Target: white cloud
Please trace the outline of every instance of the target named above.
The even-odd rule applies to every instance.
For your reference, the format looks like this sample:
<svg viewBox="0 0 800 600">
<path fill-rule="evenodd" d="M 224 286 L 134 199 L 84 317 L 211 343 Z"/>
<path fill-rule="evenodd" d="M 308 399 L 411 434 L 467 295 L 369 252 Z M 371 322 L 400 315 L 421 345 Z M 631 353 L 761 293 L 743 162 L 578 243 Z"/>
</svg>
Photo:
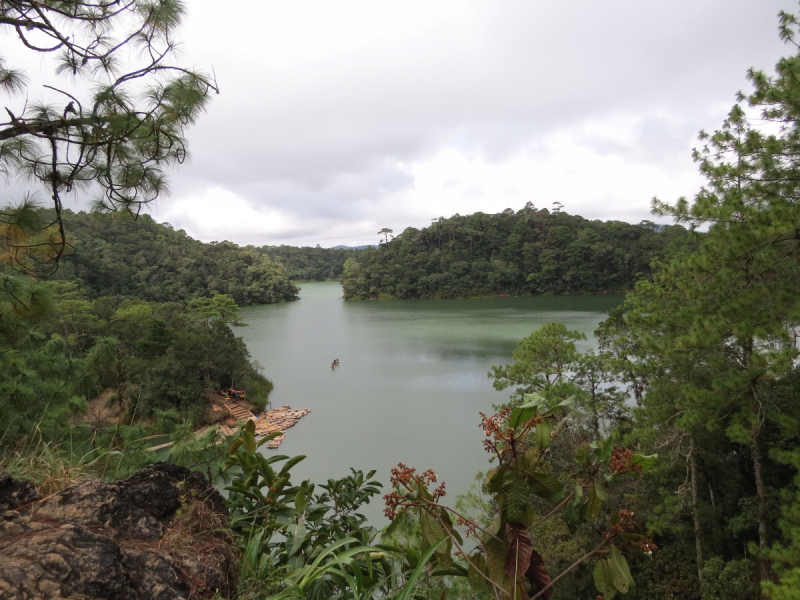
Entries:
<svg viewBox="0 0 800 600">
<path fill-rule="evenodd" d="M 158 202 L 152 213 L 204 240 L 231 238 L 238 243 L 347 244 L 375 243 L 379 228 L 422 227 L 438 216 L 518 209 L 528 200 L 546 208 L 558 199 L 568 211 L 591 218 L 637 220 L 648 218 L 651 197 L 670 201 L 695 192 L 701 183 L 690 155 L 698 130 L 719 127 L 738 90 L 747 87 L 745 72 L 751 65 L 768 70 L 788 49 L 777 39 L 777 11 L 797 9 L 794 0 L 676 0 L 665 2 L 572 0 L 565 2 L 454 0 L 386 2 L 241 0 L 225 11 L 213 0 L 192 0 L 182 37 L 188 64 L 215 71 L 222 92 L 188 134 L 193 160 L 172 176 L 173 197 Z"/>
</svg>

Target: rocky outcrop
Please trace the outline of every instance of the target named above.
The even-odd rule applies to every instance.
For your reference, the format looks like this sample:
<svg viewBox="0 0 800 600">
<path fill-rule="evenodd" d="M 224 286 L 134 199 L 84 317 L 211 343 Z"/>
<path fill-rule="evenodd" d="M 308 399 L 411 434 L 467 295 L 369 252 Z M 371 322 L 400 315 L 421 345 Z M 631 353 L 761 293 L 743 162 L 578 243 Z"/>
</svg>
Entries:
<svg viewBox="0 0 800 600">
<path fill-rule="evenodd" d="M 25 481 L 18 481 L 13 479 L 4 469 L 0 468 L 0 511 L 17 508 L 28 504 L 39 499 L 39 495 L 32 483 Z"/>
<path fill-rule="evenodd" d="M 13 480 L 4 470 L 0 472 L 0 598 L 19 600 L 74 597 L 81 598 L 133 600 L 169 600 L 210 597 L 216 592 L 228 597 L 233 593 L 235 582 L 235 559 L 230 540 L 226 534 L 227 516 L 224 500 L 203 475 L 169 463 L 155 463 L 127 479 L 110 483 L 87 479 L 45 499 L 39 499 L 33 487 Z"/>
</svg>

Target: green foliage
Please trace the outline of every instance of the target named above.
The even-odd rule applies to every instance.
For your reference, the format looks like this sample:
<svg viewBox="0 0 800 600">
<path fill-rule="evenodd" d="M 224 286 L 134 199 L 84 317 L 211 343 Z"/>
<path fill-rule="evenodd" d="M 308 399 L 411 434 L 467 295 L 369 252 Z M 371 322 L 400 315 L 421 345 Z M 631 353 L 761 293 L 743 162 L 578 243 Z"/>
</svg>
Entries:
<svg viewBox="0 0 800 600">
<path fill-rule="evenodd" d="M 238 472 L 228 487 L 233 527 L 245 536 L 245 549 L 241 573 L 240 594 L 244 597 L 259 597 L 263 594 L 273 594 L 278 598 L 376 597 L 407 598 L 415 588 L 428 562 L 448 539 L 435 539 L 423 556 L 406 555 L 400 548 L 373 544 L 377 531 L 366 524 L 366 519 L 358 510 L 379 493 L 380 483 L 372 479 L 374 471 L 366 474 L 351 469 L 351 474 L 341 479 L 331 479 L 320 487 L 323 493 L 315 493 L 317 486 L 306 481 L 296 486 L 291 483 L 291 468 L 305 457 L 264 456 L 257 450 L 275 435 L 255 441 L 253 425 L 250 421 L 229 450 L 226 468 Z"/>
<path fill-rule="evenodd" d="M 712 598 L 751 593 L 751 585 L 725 591 L 714 588 L 718 579 L 745 581 L 745 560 L 756 558 L 755 578 L 773 598 L 791 590 L 796 562 L 786 557 L 796 551 L 791 522 L 794 488 L 786 486 L 799 465 L 788 459 L 800 444 L 800 412 L 797 407 L 797 351 L 795 331 L 800 324 L 800 241 L 797 235 L 800 207 L 797 202 L 800 104 L 795 93 L 800 60 L 797 54 L 779 61 L 775 77 L 754 70 L 748 74 L 755 91 L 739 99 L 718 131 L 700 135 L 703 145 L 694 155 L 706 183 L 691 202 L 682 198 L 673 206 L 655 200 L 653 211 L 705 230 L 692 253 L 661 262 L 651 281 L 640 281 L 621 310 L 602 328 L 601 343 L 612 356 L 614 369 L 634 393 L 640 408 L 631 436 L 638 444 L 666 448 L 687 460 L 660 469 L 649 493 L 654 500 L 651 526 L 663 534 L 661 543 L 692 548 L 697 584 L 705 572 L 709 574 L 702 593 Z M 793 43 L 798 22 L 794 16 L 781 14 L 781 36 Z M 783 541 L 775 543 L 780 501 L 783 505 Z M 704 553 L 720 557 L 704 564 Z"/>
<path fill-rule="evenodd" d="M 17 256 L 36 254 L 45 246 L 53 250 L 45 260 L 29 262 L 21 270 L 51 275 L 68 246 L 61 214 L 63 194 L 91 187 L 96 194 L 95 203 L 98 209 L 139 214 L 143 206 L 168 192 L 166 169 L 185 161 L 188 153 L 184 132 L 204 111 L 217 88 L 212 76 L 186 68 L 176 60 L 177 32 L 185 12 L 184 4 L 178 0 L 133 0 L 120 5 L 102 0 L 39 2 L 24 0 L 0 5 L 0 23 L 18 51 L 29 55 L 23 63 L 40 63 L 47 86 L 57 94 L 46 103 L 28 101 L 28 78 L 24 71 L 0 65 L 10 120 L 0 128 L 0 172 L 31 182 L 27 199 L 43 188 L 56 213 L 42 225 L 45 231 L 52 224 L 50 239 L 13 238 L 5 240 Z"/>
<path fill-rule="evenodd" d="M 650 264 L 657 256 L 665 260 L 688 246 L 687 232 L 680 226 L 657 226 L 649 222 L 633 225 L 620 222 L 589 221 L 563 212 L 550 213 L 546 209 L 538 210 L 529 203 L 516 214 L 509 209 L 499 214 L 489 215 L 482 213 L 438 219 L 430 226 L 421 230 L 409 228 L 393 239 L 356 255 L 346 265 L 341 279 L 345 299 L 394 298 L 456 298 L 510 294 L 565 293 L 631 289 L 639 277 L 651 275 Z"/>
<path fill-rule="evenodd" d="M 558 386 L 559 391 L 564 391 L 563 383 L 568 380 L 568 371 L 577 360 L 578 354 L 574 342 L 586 339 L 585 335 L 576 331 L 569 331 L 562 323 L 548 323 L 531 335 L 523 339 L 513 353 L 514 363 L 503 367 L 493 366 L 489 374 L 490 378 L 494 379 L 493 385 L 495 389 L 502 390 L 515 385 L 514 398 L 521 399 L 523 395 L 546 390 L 553 391 Z M 567 386 L 566 391 L 574 391 Z"/>
<path fill-rule="evenodd" d="M 537 530 L 556 516 L 574 530 L 583 525 L 596 527 L 594 547 L 568 569 L 574 569 L 605 547 L 611 552 L 610 559 L 601 559 L 595 573 L 608 572 L 608 581 L 598 579 L 597 589 L 611 598 L 617 591 L 626 592 L 633 585 L 630 569 L 620 547 L 650 549 L 650 540 L 632 531 L 635 526 L 628 511 L 610 512 L 611 495 L 608 491 L 619 484 L 619 476 L 653 467 L 656 456 L 644 457 L 622 450 L 609 439 L 601 439 L 578 449 L 570 466 L 558 478 L 552 471 L 550 443 L 543 440 L 563 428 L 568 421 L 563 415 L 564 409 L 574 403 L 575 398 L 547 400 L 548 386 L 559 385 L 554 381 L 541 384 L 542 394 L 525 394 L 525 404 L 501 410 L 499 414 L 483 418 L 482 426 L 487 437 L 484 446 L 498 463 L 483 479 L 483 489 L 491 498 L 491 503 L 473 502 L 475 506 L 487 508 L 490 519 L 472 521 L 457 511 L 458 524 L 477 537 L 477 547 L 471 552 L 464 548 L 462 537 L 451 519 L 451 509 L 440 503 L 443 485 L 430 492 L 427 487 L 437 479 L 430 470 L 418 476 L 414 470 L 402 464 L 392 471 L 393 492 L 386 496 L 387 512 L 393 523 L 388 532 L 412 510 L 421 525 L 421 549 L 441 539 L 450 539 L 439 549 L 448 548 L 447 554 L 433 556 L 439 572 L 464 577 L 477 589 L 517 597 L 522 592 L 550 598 L 553 580 L 540 552 L 546 544 Z M 450 557 L 450 542 L 458 555 Z M 560 478 L 576 481 L 567 486 Z"/>
<path fill-rule="evenodd" d="M 167 224 L 158 224 L 147 214 L 134 219 L 124 214 L 73 213 L 65 210 L 62 217 L 71 237 L 74 252 L 64 258 L 56 278 L 76 282 L 84 289 L 89 299 L 122 296 L 158 302 L 212 301 L 216 303 L 197 310 L 219 312 L 219 297 L 229 296 L 238 306 L 296 300 L 298 288 L 290 282 L 283 267 L 250 247 L 242 248 L 230 242 L 203 243 L 188 237 L 183 230 L 175 230 Z"/>
<path fill-rule="evenodd" d="M 58 431 L 63 431 L 70 415 L 85 408 L 85 397 L 98 389 L 99 375 L 111 364 L 118 341 L 112 337 L 97 337 L 81 357 L 67 355 L 67 342 L 61 337 L 46 339 L 37 328 L 48 316 L 48 312 L 52 307 L 52 299 L 46 288 L 27 277 L 7 274 L 0 275 L 0 373 L 0 435 L 11 438 L 37 431 L 49 438 Z"/>
<path fill-rule="evenodd" d="M 759 597 L 751 581 L 751 573 L 753 569 L 753 565 L 751 561 L 743 559 L 726 562 L 719 557 L 711 557 L 705 564 L 703 572 L 702 600 L 749 600 Z M 780 597 L 769 595 L 776 600 Z"/>
<path fill-rule="evenodd" d="M 296 247 L 284 245 L 278 246 L 265 246 L 255 249 L 260 253 L 281 264 L 290 280 L 311 281 L 322 281 L 339 279 L 344 272 L 346 263 L 363 254 L 365 249 L 326 248 L 316 247 Z"/>
</svg>

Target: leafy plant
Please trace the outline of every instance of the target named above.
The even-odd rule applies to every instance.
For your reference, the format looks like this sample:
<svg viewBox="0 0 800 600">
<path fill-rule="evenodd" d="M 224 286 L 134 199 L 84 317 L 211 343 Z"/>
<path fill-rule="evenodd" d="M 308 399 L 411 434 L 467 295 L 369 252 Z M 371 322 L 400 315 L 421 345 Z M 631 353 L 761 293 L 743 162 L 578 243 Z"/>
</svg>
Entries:
<svg viewBox="0 0 800 600">
<path fill-rule="evenodd" d="M 437 479 L 432 470 L 418 475 L 414 469 L 401 464 L 392 471 L 393 491 L 385 496 L 387 516 L 394 521 L 388 532 L 409 509 L 417 512 L 422 527 L 423 547 L 429 548 L 444 539 L 433 558 L 441 574 L 467 577 L 475 587 L 513 598 L 550 598 L 553 586 L 564 576 L 597 555 L 607 553 L 609 557 L 598 560 L 595 566 L 596 588 L 608 598 L 628 590 L 633 583 L 623 549 L 639 548 L 649 553 L 656 547 L 649 539 L 635 532 L 636 526 L 629 511 L 620 510 L 612 514 L 598 544 L 556 577 L 552 578 L 529 533 L 557 514 L 575 528 L 580 522 L 596 522 L 609 499 L 609 490 L 620 476 L 630 473 L 640 473 L 654 465 L 657 457 L 636 455 L 606 439 L 577 450 L 575 460 L 579 467 L 574 486 L 568 487 L 548 471 L 546 457 L 551 440 L 566 421 L 560 415 L 575 399 L 569 398 L 553 404 L 538 394 L 525 395 L 526 404 L 513 408 L 505 408 L 490 417 L 482 415 L 482 426 L 487 438 L 483 444 L 499 463 L 485 477 L 484 488 L 492 497 L 494 516 L 489 526 L 484 527 L 455 510 L 440 503 L 444 493 L 444 483 L 431 492 L 427 487 Z M 472 552 L 465 546 L 459 527 L 476 538 L 477 547 Z M 540 498 L 552 507 L 547 514 L 540 516 L 531 498 Z"/>
</svg>

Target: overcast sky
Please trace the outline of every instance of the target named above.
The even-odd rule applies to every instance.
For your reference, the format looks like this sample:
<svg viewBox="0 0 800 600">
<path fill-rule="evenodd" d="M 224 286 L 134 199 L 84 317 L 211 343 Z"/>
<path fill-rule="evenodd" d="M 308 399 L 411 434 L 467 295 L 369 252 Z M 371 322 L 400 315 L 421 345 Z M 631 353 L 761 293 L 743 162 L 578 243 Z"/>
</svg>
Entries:
<svg viewBox="0 0 800 600">
<path fill-rule="evenodd" d="M 561 2 L 537 0 L 311 1 L 238 0 L 229 4 L 211 0 L 190 0 L 181 36 L 186 65 L 215 72 L 221 91 L 199 122 L 187 132 L 193 160 L 172 174 L 172 195 L 151 208 L 152 215 L 205 241 L 228 239 L 240 244 L 347 245 L 377 243 L 380 228 L 425 227 L 434 217 L 521 208 L 529 200 L 542 209 L 561 201 L 566 211 L 593 219 L 648 220 L 652 196 L 669 201 L 694 194 L 702 183 L 690 155 L 700 129 L 718 128 L 740 89 L 747 90 L 746 72 L 751 66 L 771 71 L 777 59 L 791 52 L 777 37 L 777 11 L 798 9 L 795 0 L 572 0 Z"/>
</svg>

